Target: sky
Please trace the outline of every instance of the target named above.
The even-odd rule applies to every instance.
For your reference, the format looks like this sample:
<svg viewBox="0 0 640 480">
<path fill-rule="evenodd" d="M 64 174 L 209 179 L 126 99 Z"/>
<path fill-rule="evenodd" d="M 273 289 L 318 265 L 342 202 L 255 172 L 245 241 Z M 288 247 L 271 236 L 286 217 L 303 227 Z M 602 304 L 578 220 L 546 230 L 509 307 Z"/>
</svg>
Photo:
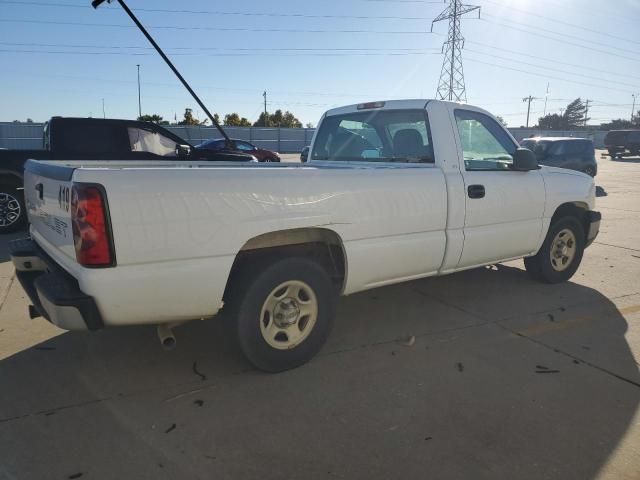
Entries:
<svg viewBox="0 0 640 480">
<path fill-rule="evenodd" d="M 196 0 L 179 2 L 166 0 L 128 0 L 128 4 L 210 109 L 222 115 L 234 111 L 254 122 L 264 108 L 262 92 L 267 90 L 268 110 L 290 110 L 304 123 L 316 124 L 325 109 L 365 101 L 406 98 L 435 98 L 443 57 L 441 50 L 449 28 L 446 22 L 435 23 L 430 34 L 432 20 L 447 6 L 443 1 L 411 0 Z M 523 97 L 537 97 L 531 108 L 531 124 L 545 111 L 556 114 L 574 98 L 591 99 L 592 124 L 631 116 L 634 93 L 640 104 L 640 0 L 476 0 L 482 11 L 468 14 L 461 24 L 465 42 L 463 57 L 468 102 L 502 116 L 510 126 L 517 127 L 526 123 L 527 106 Z M 0 0 L 0 121 L 26 120 L 43 121 L 54 115 L 103 117 L 114 118 L 135 118 L 138 114 L 137 68 L 140 64 L 143 114 L 158 114 L 169 120 L 180 119 L 187 106 L 202 120 L 205 115 L 116 2 L 93 10 L 89 0 Z"/>
</svg>

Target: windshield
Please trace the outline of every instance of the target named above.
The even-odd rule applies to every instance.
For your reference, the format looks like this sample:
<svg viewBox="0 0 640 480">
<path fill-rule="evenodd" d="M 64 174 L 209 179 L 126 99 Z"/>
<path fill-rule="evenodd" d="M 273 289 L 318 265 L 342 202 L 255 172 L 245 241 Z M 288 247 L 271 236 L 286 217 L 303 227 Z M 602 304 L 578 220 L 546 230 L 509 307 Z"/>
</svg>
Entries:
<svg viewBox="0 0 640 480">
<path fill-rule="evenodd" d="M 311 157 L 313 160 L 387 162 L 397 162 L 434 163 L 434 158 L 427 117 L 425 110 L 377 111 L 360 112 L 327 117 L 322 123 L 318 132 Z"/>
</svg>

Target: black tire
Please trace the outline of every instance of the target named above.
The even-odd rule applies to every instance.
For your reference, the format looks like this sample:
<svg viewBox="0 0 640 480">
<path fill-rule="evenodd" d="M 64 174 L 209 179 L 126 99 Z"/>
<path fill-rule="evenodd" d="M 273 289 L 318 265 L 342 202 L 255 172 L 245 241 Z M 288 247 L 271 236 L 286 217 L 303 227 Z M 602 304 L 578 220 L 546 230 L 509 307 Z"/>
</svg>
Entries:
<svg viewBox="0 0 640 480">
<path fill-rule="evenodd" d="M 24 195 L 22 190 L 17 190 L 14 186 L 10 186 L 0 184 L 0 234 L 7 234 L 22 229 L 26 224 L 26 209 L 24 201 Z M 16 202 L 19 209 L 18 217 L 15 219 L 16 209 Z"/>
<path fill-rule="evenodd" d="M 581 224 L 577 218 L 573 217 L 564 217 L 554 222 L 550 228 L 543 244 L 539 251 L 535 256 L 524 259 L 525 267 L 529 275 L 534 279 L 541 282 L 552 284 L 564 282 L 570 279 L 575 273 L 579 267 L 583 256 L 585 243 L 585 233 Z M 562 259 L 555 259 L 556 267 L 552 262 L 551 255 L 552 249 L 555 248 L 554 241 L 560 233 L 567 230 L 572 233 L 575 247 L 575 251 L 570 262 L 560 267 L 556 266 L 563 263 Z M 558 268 L 564 268 L 559 271 Z"/>
<path fill-rule="evenodd" d="M 232 284 L 225 307 L 228 325 L 235 333 L 238 344 L 243 354 L 252 365 L 261 370 L 274 373 L 296 368 L 306 363 L 314 357 L 325 343 L 330 331 L 334 319 L 338 294 L 326 269 L 313 260 L 301 257 L 293 257 L 276 260 L 266 264 L 252 263 L 250 268 L 246 268 L 232 279 Z M 313 291 L 317 305 L 315 321 L 307 335 L 300 343 L 287 349 L 278 349 L 269 344 L 263 334 L 263 327 L 277 321 L 273 318 L 261 318 L 266 300 L 271 297 L 278 287 L 287 282 L 302 282 Z M 286 328 L 297 328 L 297 323 Z M 272 341 L 278 338 L 279 333 Z M 287 343 L 289 338 L 285 335 Z"/>
</svg>

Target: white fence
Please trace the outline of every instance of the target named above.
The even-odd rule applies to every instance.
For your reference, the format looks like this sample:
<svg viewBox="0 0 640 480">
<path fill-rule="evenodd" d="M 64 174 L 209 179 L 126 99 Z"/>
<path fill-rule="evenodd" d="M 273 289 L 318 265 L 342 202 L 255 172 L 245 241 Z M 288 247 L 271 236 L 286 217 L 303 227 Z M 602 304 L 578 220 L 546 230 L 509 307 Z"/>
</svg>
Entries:
<svg viewBox="0 0 640 480">
<path fill-rule="evenodd" d="M 289 153 L 299 152 L 310 143 L 315 129 L 295 128 L 234 127 L 225 127 L 225 130 L 231 138 L 248 141 L 259 147 L 278 152 Z M 0 148 L 15 149 L 37 149 L 42 148 L 42 141 L 43 123 L 0 123 Z M 206 140 L 221 137 L 217 130 L 213 127 L 187 126 L 176 126 L 165 127 L 194 146 Z"/>
<path fill-rule="evenodd" d="M 248 141 L 262 148 L 285 153 L 291 153 L 300 152 L 304 146 L 309 145 L 315 129 L 308 129 L 249 127 L 224 127 L 231 138 Z M 0 123 L 0 148 L 15 149 L 37 149 L 42 148 L 42 137 L 43 123 Z M 575 131 L 545 131 L 532 128 L 514 128 L 509 130 L 518 141 L 531 136 L 559 136 L 589 138 L 593 140 L 597 148 L 603 148 L 606 131 L 591 130 Z M 221 138 L 215 127 L 185 126 L 168 126 L 167 128 L 194 145 L 213 138 Z"/>
</svg>

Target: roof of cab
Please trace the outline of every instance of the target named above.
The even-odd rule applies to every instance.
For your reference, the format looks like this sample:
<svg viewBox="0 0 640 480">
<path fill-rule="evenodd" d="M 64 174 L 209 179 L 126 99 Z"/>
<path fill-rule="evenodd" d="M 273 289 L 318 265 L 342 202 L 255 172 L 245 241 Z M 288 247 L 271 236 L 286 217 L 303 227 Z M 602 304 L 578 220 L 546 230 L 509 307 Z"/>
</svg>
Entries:
<svg viewBox="0 0 640 480">
<path fill-rule="evenodd" d="M 367 103 L 384 103 L 384 106 L 375 108 L 367 109 L 368 110 L 389 110 L 412 109 L 424 109 L 429 102 L 434 102 L 438 100 L 422 99 L 408 99 L 406 100 L 394 100 L 366 102 L 339 107 L 331 109 L 326 112 L 326 116 L 331 116 L 344 114 L 359 111 L 363 111 L 362 109 L 358 109 L 358 106 Z"/>
</svg>

